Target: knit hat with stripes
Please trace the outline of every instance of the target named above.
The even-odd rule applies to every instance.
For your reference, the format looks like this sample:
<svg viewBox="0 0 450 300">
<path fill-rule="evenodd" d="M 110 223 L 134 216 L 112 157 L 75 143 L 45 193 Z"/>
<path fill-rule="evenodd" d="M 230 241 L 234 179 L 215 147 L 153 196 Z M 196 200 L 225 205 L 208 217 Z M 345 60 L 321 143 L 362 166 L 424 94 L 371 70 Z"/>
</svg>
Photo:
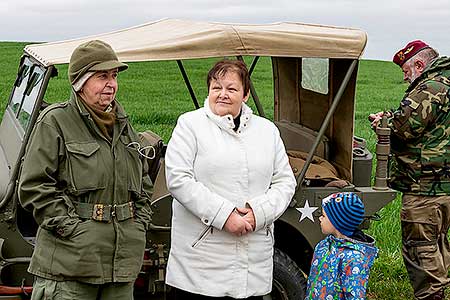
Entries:
<svg viewBox="0 0 450 300">
<path fill-rule="evenodd" d="M 339 193 L 332 194 L 322 200 L 322 206 L 329 220 L 338 231 L 346 236 L 350 237 L 362 222 L 364 218 L 364 205 L 362 201 L 355 193 L 349 192 Z"/>
</svg>

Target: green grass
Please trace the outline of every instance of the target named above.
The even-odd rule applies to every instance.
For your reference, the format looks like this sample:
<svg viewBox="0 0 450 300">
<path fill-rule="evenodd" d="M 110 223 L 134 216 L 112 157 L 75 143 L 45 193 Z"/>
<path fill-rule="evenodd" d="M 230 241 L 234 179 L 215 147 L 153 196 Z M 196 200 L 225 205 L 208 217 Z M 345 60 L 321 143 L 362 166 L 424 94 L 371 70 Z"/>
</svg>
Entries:
<svg viewBox="0 0 450 300">
<path fill-rule="evenodd" d="M 401 205 L 400 197 L 394 200 L 380 211 L 381 221 L 372 223 L 368 233 L 375 238 L 380 252 L 378 257 L 372 269 L 369 284 L 369 299 L 414 299 L 406 270 L 403 264 L 401 253 L 401 237 L 399 213 Z M 367 120 L 368 113 L 396 108 L 407 86 L 403 83 L 401 70 L 392 63 L 379 61 L 362 61 L 359 68 L 357 86 L 355 122 L 355 134 L 366 139 L 369 149 L 373 154 L 375 149 L 376 137 Z"/>
<path fill-rule="evenodd" d="M 134 126 L 138 131 L 151 130 L 159 134 L 167 142 L 179 114 L 194 108 L 188 92 L 175 62 L 154 62 L 150 63 L 130 63 L 130 68 L 119 75 L 119 87 L 118 98 L 128 113 Z M 372 270 L 369 286 L 369 299 L 413 299 L 412 289 L 409 284 L 407 274 L 401 258 L 401 242 L 399 214 L 401 200 L 397 199 L 381 210 L 381 220 L 373 223 L 368 233 L 375 237 L 380 253 Z M 355 134 L 366 139 L 370 150 L 374 153 L 376 139 L 367 119 L 369 113 L 396 107 L 407 86 L 403 83 L 401 70 L 389 62 L 362 60 L 360 64 L 358 75 L 355 124 Z M 2 42 L 0 46 L 0 114 L 2 114 L 11 91 L 24 43 L 16 43 Z M 255 70 L 253 81 L 268 118 L 273 118 L 273 102 L 271 64 L 269 58 L 261 58 Z M 207 72 L 215 60 L 191 60 L 183 62 L 201 106 L 206 96 L 205 78 Z M 46 101 L 53 103 L 66 100 L 69 95 L 69 87 L 67 79 L 67 65 L 58 66 L 59 76 L 53 79 L 45 96 Z M 256 111 L 255 107 L 251 104 L 252 108 Z"/>
</svg>

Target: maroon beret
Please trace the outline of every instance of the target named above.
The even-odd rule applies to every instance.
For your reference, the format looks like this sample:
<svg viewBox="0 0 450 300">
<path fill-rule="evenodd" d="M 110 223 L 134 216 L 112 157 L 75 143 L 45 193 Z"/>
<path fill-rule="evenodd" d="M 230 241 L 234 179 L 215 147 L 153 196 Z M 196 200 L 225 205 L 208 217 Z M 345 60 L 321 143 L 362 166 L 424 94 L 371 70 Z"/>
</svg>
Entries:
<svg viewBox="0 0 450 300">
<path fill-rule="evenodd" d="M 427 48 L 430 48 L 430 46 L 424 42 L 420 40 L 416 40 L 407 44 L 404 48 L 400 50 L 395 54 L 393 58 L 393 62 L 400 66 L 400 67 L 408 60 L 420 51 Z"/>
</svg>

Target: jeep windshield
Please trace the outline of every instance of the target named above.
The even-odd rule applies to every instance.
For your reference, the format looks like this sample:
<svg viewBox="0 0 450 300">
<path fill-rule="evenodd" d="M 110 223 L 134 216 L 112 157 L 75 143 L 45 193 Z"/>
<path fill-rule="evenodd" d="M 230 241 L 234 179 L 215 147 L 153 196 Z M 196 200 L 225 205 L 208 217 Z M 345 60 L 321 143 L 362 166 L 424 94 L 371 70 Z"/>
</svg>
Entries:
<svg viewBox="0 0 450 300">
<path fill-rule="evenodd" d="M 17 160 L 22 154 L 23 148 L 21 145 L 29 132 L 28 127 L 32 122 L 33 118 L 36 118 L 39 111 L 34 109 L 36 105 L 40 105 L 39 101 L 42 97 L 39 96 L 42 89 L 47 69 L 44 68 L 28 56 L 23 56 L 8 104 L 4 113 L 0 130 L 0 175 L 4 178 L 11 178 L 12 181 L 15 177 L 14 174 L 18 171 L 16 167 Z M 7 199 L 13 188 L 12 182 L 1 181 L 0 188 L 0 199 Z M 4 203 L 0 200 L 0 206 Z"/>
<path fill-rule="evenodd" d="M 21 128 L 25 131 L 29 123 L 38 94 L 43 82 L 45 70 L 37 64 L 33 64 L 32 60 L 28 57 L 24 57 L 23 62 L 20 66 L 16 80 L 14 84 L 14 88 L 8 107 L 12 112 L 15 118 L 20 125 Z"/>
</svg>

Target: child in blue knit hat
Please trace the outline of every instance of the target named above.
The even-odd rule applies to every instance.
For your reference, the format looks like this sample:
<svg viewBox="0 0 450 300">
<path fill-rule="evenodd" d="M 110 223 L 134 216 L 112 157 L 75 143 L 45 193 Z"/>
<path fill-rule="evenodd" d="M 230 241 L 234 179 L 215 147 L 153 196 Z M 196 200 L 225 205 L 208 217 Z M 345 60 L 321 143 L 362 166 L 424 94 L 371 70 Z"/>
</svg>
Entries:
<svg viewBox="0 0 450 300">
<path fill-rule="evenodd" d="M 322 214 L 320 218 L 322 233 L 328 235 L 325 239 L 318 243 L 315 249 L 307 285 L 306 299 L 365 299 L 370 269 L 377 255 L 378 250 L 374 245 L 374 239 L 358 229 L 364 218 L 364 204 L 354 192 L 332 194 L 322 200 Z"/>
</svg>

